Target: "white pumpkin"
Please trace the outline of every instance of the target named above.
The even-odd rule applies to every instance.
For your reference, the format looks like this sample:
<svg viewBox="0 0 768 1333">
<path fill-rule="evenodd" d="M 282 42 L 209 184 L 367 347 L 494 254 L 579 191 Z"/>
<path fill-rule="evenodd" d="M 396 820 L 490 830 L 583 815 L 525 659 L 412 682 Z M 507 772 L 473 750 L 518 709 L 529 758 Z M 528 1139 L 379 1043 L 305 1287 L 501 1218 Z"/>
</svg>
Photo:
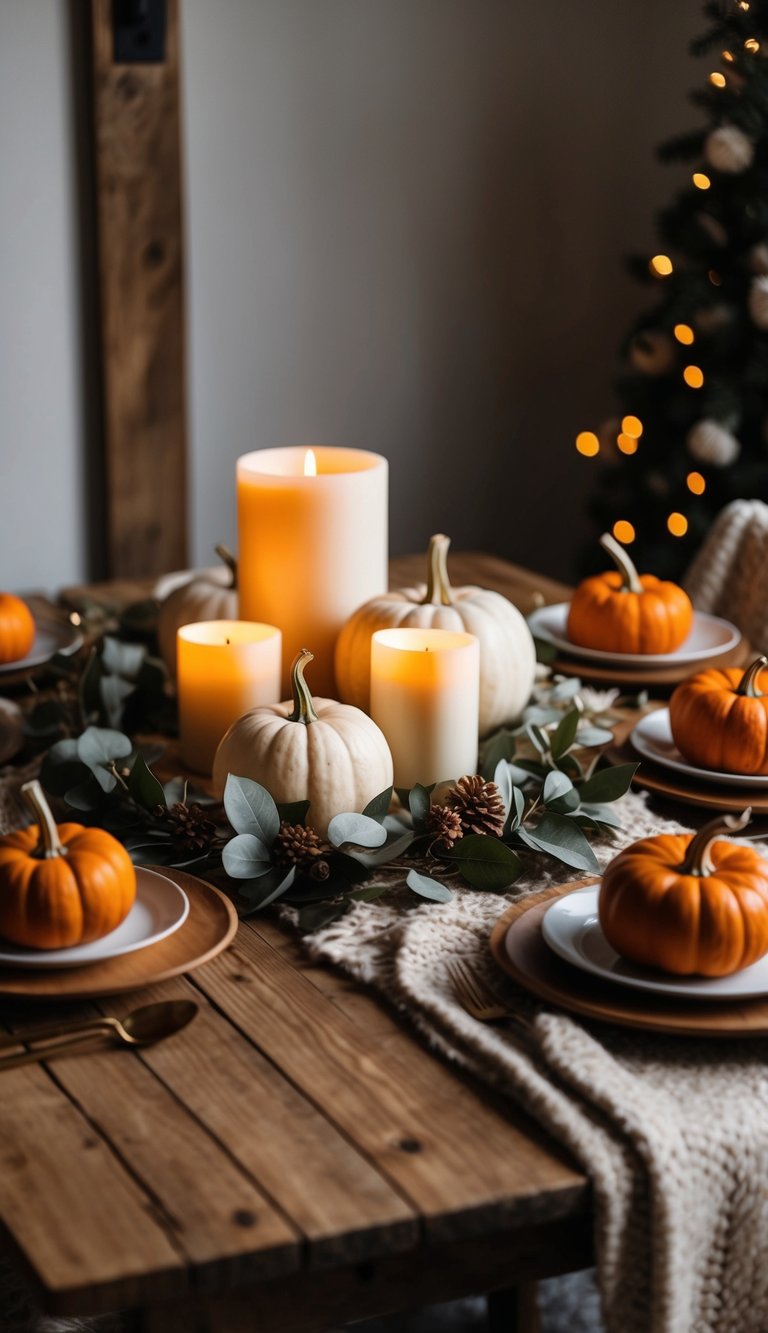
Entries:
<svg viewBox="0 0 768 1333">
<path fill-rule="evenodd" d="M 230 727 L 217 748 L 212 771 L 215 794 L 222 796 L 228 773 L 248 777 L 264 786 L 278 804 L 309 800 L 307 823 L 324 837 L 330 821 L 337 813 L 361 812 L 372 799 L 393 784 L 392 756 L 383 733 L 363 711 L 333 700 L 312 697 L 303 675 L 304 667 L 314 658 L 311 652 L 302 649 L 293 662 L 291 676 L 293 699 L 287 702 L 253 708 Z"/>
<path fill-rule="evenodd" d="M 354 613 L 341 630 L 336 646 L 335 671 L 341 699 L 367 711 L 370 705 L 370 649 L 372 633 L 380 629 L 402 627 L 435 628 L 474 634 L 480 642 L 480 735 L 484 735 L 517 718 L 529 700 L 533 686 L 536 662 L 533 638 L 521 613 L 502 594 L 472 586 L 451 589 L 447 572 L 448 536 L 433 535 L 428 548 L 428 583 L 402 589 L 373 598 Z"/>
<path fill-rule="evenodd" d="M 221 567 L 201 571 L 173 589 L 162 602 L 159 610 L 157 631 L 160 654 L 171 676 L 175 679 L 177 632 L 182 625 L 211 620 L 232 620 L 238 618 L 238 598 L 235 559 L 224 546 L 216 546 L 216 552 L 224 563 Z"/>
</svg>

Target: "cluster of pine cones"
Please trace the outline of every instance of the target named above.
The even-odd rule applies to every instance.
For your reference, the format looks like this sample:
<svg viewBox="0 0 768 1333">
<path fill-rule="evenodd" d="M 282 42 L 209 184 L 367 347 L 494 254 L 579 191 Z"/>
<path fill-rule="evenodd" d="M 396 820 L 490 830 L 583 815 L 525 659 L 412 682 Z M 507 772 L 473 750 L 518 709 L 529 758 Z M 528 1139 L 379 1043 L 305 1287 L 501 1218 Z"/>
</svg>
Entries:
<svg viewBox="0 0 768 1333">
<path fill-rule="evenodd" d="M 497 785 L 491 781 L 486 781 L 478 775 L 460 777 L 442 805 L 432 805 L 427 820 L 427 830 L 433 837 L 432 847 L 436 852 L 450 851 L 458 840 L 469 834 L 477 834 L 500 837 L 503 832 L 506 816 L 504 804 Z"/>
</svg>

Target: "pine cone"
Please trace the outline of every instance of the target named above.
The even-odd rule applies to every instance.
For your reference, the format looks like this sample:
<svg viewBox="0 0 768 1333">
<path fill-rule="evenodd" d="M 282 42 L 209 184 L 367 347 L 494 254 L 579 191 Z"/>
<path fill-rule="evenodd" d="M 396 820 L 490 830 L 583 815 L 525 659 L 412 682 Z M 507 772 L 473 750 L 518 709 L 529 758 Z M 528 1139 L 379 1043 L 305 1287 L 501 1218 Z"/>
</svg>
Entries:
<svg viewBox="0 0 768 1333">
<path fill-rule="evenodd" d="M 180 802 L 173 805 L 167 812 L 166 818 L 175 841 L 183 850 L 191 852 L 202 852 L 210 847 L 216 835 L 216 825 L 198 803 L 188 806 Z"/>
<path fill-rule="evenodd" d="M 313 828 L 283 821 L 273 844 L 273 854 L 276 865 L 286 867 L 295 866 L 301 869 L 311 869 L 314 863 L 327 855 L 331 850 L 329 844 L 323 841 Z"/>
<path fill-rule="evenodd" d="M 447 797 L 446 808 L 456 813 L 460 818 L 462 834 L 482 834 L 500 837 L 503 831 L 506 817 L 505 807 L 498 788 L 494 782 L 486 782 L 480 775 L 468 775 L 459 779 Z"/>
<path fill-rule="evenodd" d="M 463 835 L 461 815 L 456 810 L 444 805 L 433 805 L 430 810 L 426 822 L 427 830 L 433 838 L 433 846 L 440 850 L 449 851 L 453 846 Z"/>
</svg>

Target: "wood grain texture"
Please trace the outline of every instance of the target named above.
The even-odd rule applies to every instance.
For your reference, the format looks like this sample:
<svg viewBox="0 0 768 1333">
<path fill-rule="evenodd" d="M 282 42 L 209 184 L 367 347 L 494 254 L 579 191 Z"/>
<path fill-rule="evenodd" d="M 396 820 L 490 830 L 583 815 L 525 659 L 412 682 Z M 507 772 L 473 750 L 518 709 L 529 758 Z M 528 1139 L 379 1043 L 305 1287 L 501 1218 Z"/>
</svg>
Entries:
<svg viewBox="0 0 768 1333">
<path fill-rule="evenodd" d="M 113 55 L 112 0 L 92 0 L 93 100 L 106 473 L 106 519 L 109 574 L 122 577 L 154 574 L 186 564 L 186 449 L 184 319 L 181 208 L 178 0 L 167 0 L 166 59 L 161 63 L 115 65 Z"/>
</svg>

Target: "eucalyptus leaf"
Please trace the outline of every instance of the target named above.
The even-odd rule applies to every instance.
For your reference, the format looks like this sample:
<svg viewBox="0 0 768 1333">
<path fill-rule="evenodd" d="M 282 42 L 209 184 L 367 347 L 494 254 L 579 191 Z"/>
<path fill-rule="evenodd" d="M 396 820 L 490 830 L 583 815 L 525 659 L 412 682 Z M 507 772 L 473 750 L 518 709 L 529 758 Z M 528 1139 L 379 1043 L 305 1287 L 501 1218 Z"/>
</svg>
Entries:
<svg viewBox="0 0 768 1333">
<path fill-rule="evenodd" d="M 579 722 L 581 715 L 578 709 L 572 708 L 562 718 L 553 735 L 550 746 L 552 757 L 557 761 L 569 750 L 575 739 Z"/>
<path fill-rule="evenodd" d="M 635 762 L 621 765 L 599 769 L 580 787 L 580 795 L 582 803 L 599 803 L 615 801 L 624 795 L 629 789 L 638 766 Z"/>
<path fill-rule="evenodd" d="M 523 714 L 523 722 L 530 723 L 540 726 L 546 726 L 559 721 L 562 716 L 561 710 L 533 704 L 526 708 Z"/>
<path fill-rule="evenodd" d="M 273 868 L 268 847 L 259 837 L 249 833 L 238 834 L 227 843 L 222 851 L 222 863 L 227 874 L 233 879 L 247 879 L 260 877 Z"/>
<path fill-rule="evenodd" d="M 523 818 L 525 807 L 525 797 L 523 791 L 516 785 L 512 790 L 512 804 L 513 808 L 507 822 L 507 832 L 514 832 L 519 826 Z"/>
<path fill-rule="evenodd" d="M 243 917 L 262 909 L 282 896 L 293 884 L 296 873 L 296 867 L 292 866 L 287 872 L 282 868 L 273 868 L 269 873 L 248 882 L 242 882 L 238 887 L 239 894 L 249 902 L 249 910 L 241 913 Z"/>
<path fill-rule="evenodd" d="M 223 800 L 225 811 L 232 826 L 238 834 L 251 834 L 270 846 L 279 831 L 280 819 L 274 800 L 264 787 L 249 778 L 236 776 L 230 773 L 226 781 Z"/>
<path fill-rule="evenodd" d="M 534 850 L 541 851 L 574 868 L 590 871 L 599 871 L 599 865 L 589 843 L 575 821 L 566 816 L 548 812 L 540 820 L 533 832 L 522 827 L 517 830 L 516 837 Z"/>
<path fill-rule="evenodd" d="M 361 857 L 341 851 L 334 851 L 328 858 L 332 879 L 339 878 L 347 884 L 361 883 L 368 878 L 369 872 L 363 863 Z"/>
<path fill-rule="evenodd" d="M 547 754 L 550 749 L 550 743 L 546 733 L 541 730 L 535 723 L 525 723 L 524 731 L 534 748 L 542 755 Z"/>
<path fill-rule="evenodd" d="M 104 804 L 106 797 L 106 790 L 98 781 L 91 770 L 86 770 L 87 776 L 80 782 L 69 788 L 64 795 L 65 801 L 74 809 L 84 813 L 88 813 L 98 809 Z"/>
<path fill-rule="evenodd" d="M 126 758 L 133 749 L 132 743 L 127 736 L 116 730 L 89 726 L 77 740 L 77 751 L 79 759 L 89 767 L 97 781 L 104 791 L 111 792 L 116 785 L 116 778 L 111 770 L 117 759 Z"/>
<path fill-rule="evenodd" d="M 304 825 L 310 804 L 308 800 L 304 800 L 288 803 L 278 803 L 277 808 L 280 820 L 289 824 Z"/>
<path fill-rule="evenodd" d="M 298 926 L 305 933 L 313 933 L 320 930 L 345 914 L 349 905 L 347 900 L 312 904 L 298 911 Z"/>
<path fill-rule="evenodd" d="M 550 692 L 550 699 L 557 701 L 566 701 L 574 698 L 579 692 L 581 688 L 581 682 L 579 678 L 575 677 L 570 677 L 559 680 L 555 685 Z"/>
<path fill-rule="evenodd" d="M 134 681 L 138 675 L 146 654 L 146 649 L 141 645 L 127 643 L 110 636 L 105 636 L 103 641 L 102 662 L 103 666 L 108 673 L 120 676 L 129 681 Z"/>
<path fill-rule="evenodd" d="M 165 783 L 163 787 L 165 802 L 169 807 L 178 803 L 184 803 L 186 800 L 188 783 L 186 779 L 177 776 Z"/>
<path fill-rule="evenodd" d="M 580 806 L 580 812 L 595 820 L 597 823 L 619 829 L 623 827 L 621 821 L 614 811 L 607 804 L 595 804 L 582 802 Z"/>
<path fill-rule="evenodd" d="M 143 756 L 140 751 L 136 756 L 127 780 L 128 789 L 135 800 L 147 810 L 152 811 L 156 806 L 166 807 L 166 800 L 164 790 L 162 785 L 147 765 Z"/>
<path fill-rule="evenodd" d="M 498 891 L 512 883 L 520 875 L 521 865 L 519 857 L 501 840 L 492 836 L 473 834 L 465 837 L 456 844 L 450 859 L 457 861 L 466 880 L 475 888 L 490 891 Z"/>
<path fill-rule="evenodd" d="M 134 686 L 126 680 L 116 675 L 107 675 L 102 677 L 99 683 L 99 689 L 104 713 L 109 726 L 114 728 L 119 726 L 123 720 L 125 702 L 134 692 Z"/>
<path fill-rule="evenodd" d="M 365 807 L 362 814 L 382 824 L 389 812 L 393 794 L 393 789 L 391 785 L 372 799 Z"/>
<path fill-rule="evenodd" d="M 431 802 L 431 794 L 436 784 L 427 786 L 417 783 L 408 794 L 408 807 L 415 825 L 420 825 L 425 822 L 429 813 Z"/>
<path fill-rule="evenodd" d="M 328 828 L 328 839 L 334 847 L 339 848 L 346 844 L 369 848 L 381 847 L 387 841 L 387 831 L 378 821 L 363 814 L 349 813 L 340 813 L 331 819 Z"/>
<path fill-rule="evenodd" d="M 406 830 L 388 840 L 379 850 L 365 852 L 361 851 L 353 853 L 354 859 L 367 868 L 372 869 L 404 854 L 414 841 L 415 835 L 412 830 Z"/>
<path fill-rule="evenodd" d="M 578 790 L 572 787 L 560 796 L 547 802 L 547 809 L 559 814 L 569 814 L 577 810 L 580 805 L 580 800 Z"/>
<path fill-rule="evenodd" d="M 372 902 L 376 900 L 388 892 L 389 886 L 385 884 L 377 884 L 364 887 L 360 889 L 354 890 L 348 895 L 350 901 Z"/>
<path fill-rule="evenodd" d="M 587 725 L 578 729 L 577 736 L 577 743 L 585 748 L 589 748 L 606 745 L 612 742 L 614 738 L 613 732 L 609 730 L 597 726 Z"/>
<path fill-rule="evenodd" d="M 500 760 L 494 771 L 493 780 L 498 790 L 504 805 L 505 815 L 505 822 L 509 815 L 512 805 L 513 781 L 510 772 L 510 765 L 504 760 Z"/>
<path fill-rule="evenodd" d="M 501 760 L 510 760 L 514 754 L 516 744 L 513 732 L 507 728 L 502 728 L 490 736 L 483 744 L 481 752 L 481 774 L 487 781 L 492 778 L 498 764 Z"/>
<path fill-rule="evenodd" d="M 422 897 L 433 901 L 445 903 L 452 900 L 453 895 L 450 889 L 439 881 L 411 869 L 406 876 L 406 885 L 414 892 Z"/>
<path fill-rule="evenodd" d="M 544 783 L 542 797 L 544 803 L 549 804 L 558 798 L 573 790 L 573 783 L 567 775 L 559 770 L 553 770 L 547 774 Z"/>
</svg>

